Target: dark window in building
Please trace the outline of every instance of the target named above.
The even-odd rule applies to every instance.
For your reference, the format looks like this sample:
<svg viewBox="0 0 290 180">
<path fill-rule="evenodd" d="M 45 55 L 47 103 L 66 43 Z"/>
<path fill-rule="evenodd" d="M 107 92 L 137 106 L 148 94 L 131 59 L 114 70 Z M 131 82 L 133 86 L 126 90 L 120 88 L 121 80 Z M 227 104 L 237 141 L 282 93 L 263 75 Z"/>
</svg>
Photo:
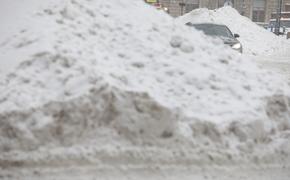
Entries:
<svg viewBox="0 0 290 180">
<path fill-rule="evenodd" d="M 286 4 L 285 7 L 285 11 L 290 11 L 290 4 Z"/>
<path fill-rule="evenodd" d="M 253 12 L 253 16 L 252 20 L 255 22 L 264 22 L 265 20 L 265 11 L 263 10 L 254 10 Z"/>
<path fill-rule="evenodd" d="M 253 3 L 253 15 L 252 20 L 255 22 L 264 22 L 265 20 L 265 12 L 266 4 L 265 0 L 254 0 Z"/>
<path fill-rule="evenodd" d="M 199 8 L 199 4 L 186 4 L 185 9 L 185 13 L 187 13 L 195 9 Z"/>
<path fill-rule="evenodd" d="M 185 2 L 185 13 L 187 13 L 195 9 L 199 8 L 199 0 L 188 0 L 186 1 Z"/>
</svg>

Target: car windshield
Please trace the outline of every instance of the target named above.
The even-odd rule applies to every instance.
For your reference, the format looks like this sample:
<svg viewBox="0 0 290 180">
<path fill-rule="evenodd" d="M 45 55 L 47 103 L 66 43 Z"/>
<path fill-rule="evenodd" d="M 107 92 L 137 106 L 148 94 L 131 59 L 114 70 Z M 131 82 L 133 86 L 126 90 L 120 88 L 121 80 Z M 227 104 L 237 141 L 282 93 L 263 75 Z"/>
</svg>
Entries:
<svg viewBox="0 0 290 180">
<path fill-rule="evenodd" d="M 233 36 L 231 32 L 227 27 L 223 25 L 207 24 L 192 24 L 190 25 L 194 27 L 198 30 L 199 30 L 203 31 L 206 35 L 213 36 L 219 36 L 232 38 Z"/>
<path fill-rule="evenodd" d="M 290 28 L 290 20 L 281 20 L 281 26 L 283 27 Z M 269 26 L 271 27 L 275 27 L 276 23 L 276 20 L 272 20 L 272 22 L 271 20 Z"/>
</svg>

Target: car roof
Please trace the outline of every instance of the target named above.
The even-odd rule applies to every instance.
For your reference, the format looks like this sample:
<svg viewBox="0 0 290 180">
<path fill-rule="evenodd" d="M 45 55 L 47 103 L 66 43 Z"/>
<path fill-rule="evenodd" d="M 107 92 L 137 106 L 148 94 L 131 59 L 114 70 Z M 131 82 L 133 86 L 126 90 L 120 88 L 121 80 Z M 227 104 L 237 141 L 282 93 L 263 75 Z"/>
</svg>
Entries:
<svg viewBox="0 0 290 180">
<path fill-rule="evenodd" d="M 189 26 L 198 25 L 207 25 L 220 26 L 225 26 L 227 25 L 213 23 L 195 23 L 189 22 L 185 24 L 187 25 L 191 25 Z"/>
</svg>

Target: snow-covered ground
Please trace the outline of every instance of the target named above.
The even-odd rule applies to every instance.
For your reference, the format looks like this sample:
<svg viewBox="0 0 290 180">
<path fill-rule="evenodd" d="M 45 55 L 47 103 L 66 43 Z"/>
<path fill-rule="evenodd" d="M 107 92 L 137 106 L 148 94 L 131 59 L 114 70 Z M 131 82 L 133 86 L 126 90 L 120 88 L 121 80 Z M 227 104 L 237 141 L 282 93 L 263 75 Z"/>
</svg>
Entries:
<svg viewBox="0 0 290 180">
<path fill-rule="evenodd" d="M 3 2 L 2 23 L 14 22 L 10 27 L 13 31 L 1 30 L 0 47 L 2 74 L 0 85 L 0 179 L 93 179 L 142 179 L 146 178 L 159 179 L 229 179 L 270 179 L 274 176 L 281 180 L 289 178 L 290 162 L 290 111 L 289 107 L 290 89 L 285 80 L 274 73 L 261 68 L 249 57 L 240 55 L 224 45 L 220 41 L 212 39 L 191 28 L 181 25 L 166 14 L 155 10 L 142 1 L 124 0 L 46 0 L 40 1 L 28 0 L 19 7 L 19 1 L 7 1 Z M 6 16 L 15 8 L 22 9 L 10 17 Z"/>
</svg>

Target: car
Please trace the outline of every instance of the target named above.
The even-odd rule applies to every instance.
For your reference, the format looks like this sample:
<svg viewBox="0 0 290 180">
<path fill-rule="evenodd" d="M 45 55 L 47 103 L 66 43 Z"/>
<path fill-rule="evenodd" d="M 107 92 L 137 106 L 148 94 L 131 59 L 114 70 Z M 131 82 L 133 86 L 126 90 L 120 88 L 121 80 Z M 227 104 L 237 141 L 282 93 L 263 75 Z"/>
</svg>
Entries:
<svg viewBox="0 0 290 180">
<path fill-rule="evenodd" d="M 237 34 L 233 34 L 229 28 L 225 25 L 210 23 L 193 23 L 189 22 L 185 24 L 198 30 L 203 32 L 204 34 L 212 37 L 216 37 L 220 39 L 224 42 L 224 44 L 228 45 L 233 49 L 241 53 L 243 52 L 243 48 L 242 45 L 237 38 L 241 37 Z"/>
</svg>

